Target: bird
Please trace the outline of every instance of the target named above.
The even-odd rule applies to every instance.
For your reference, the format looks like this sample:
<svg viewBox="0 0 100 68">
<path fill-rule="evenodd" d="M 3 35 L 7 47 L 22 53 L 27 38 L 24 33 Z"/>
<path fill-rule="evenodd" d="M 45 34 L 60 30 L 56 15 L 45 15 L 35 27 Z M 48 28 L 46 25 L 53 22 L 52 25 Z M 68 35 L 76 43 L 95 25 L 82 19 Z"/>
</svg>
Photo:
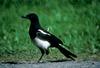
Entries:
<svg viewBox="0 0 100 68">
<path fill-rule="evenodd" d="M 64 47 L 64 45 L 62 41 L 54 35 L 48 31 L 43 28 L 42 27 L 40 24 L 38 16 L 36 13 L 30 13 L 24 16 L 21 16 L 21 17 L 29 20 L 30 21 L 29 34 L 31 41 L 40 49 L 41 53 L 41 55 L 39 59 L 38 58 L 38 62 L 40 62 L 42 58 L 44 55 L 44 54 L 48 55 L 49 53 L 49 48 L 53 48 L 53 47 L 58 49 L 64 56 L 73 60 L 76 60 L 74 59 L 78 57 L 76 55 L 72 53 Z"/>
</svg>

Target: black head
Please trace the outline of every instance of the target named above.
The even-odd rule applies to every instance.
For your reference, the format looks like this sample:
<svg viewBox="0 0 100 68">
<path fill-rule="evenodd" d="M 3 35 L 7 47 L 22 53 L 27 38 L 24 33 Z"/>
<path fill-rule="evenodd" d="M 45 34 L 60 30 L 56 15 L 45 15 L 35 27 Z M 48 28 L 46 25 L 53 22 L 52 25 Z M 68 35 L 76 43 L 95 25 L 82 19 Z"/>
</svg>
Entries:
<svg viewBox="0 0 100 68">
<path fill-rule="evenodd" d="M 34 13 L 31 13 L 25 16 L 23 16 L 21 17 L 27 19 L 32 20 L 38 20 L 38 16 Z"/>
</svg>

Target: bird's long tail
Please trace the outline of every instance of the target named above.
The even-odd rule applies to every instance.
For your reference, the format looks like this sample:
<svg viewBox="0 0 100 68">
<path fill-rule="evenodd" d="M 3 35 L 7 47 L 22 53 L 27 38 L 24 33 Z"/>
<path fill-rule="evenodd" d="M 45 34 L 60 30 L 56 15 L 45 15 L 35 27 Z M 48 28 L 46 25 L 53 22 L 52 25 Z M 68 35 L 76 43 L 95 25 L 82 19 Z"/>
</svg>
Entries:
<svg viewBox="0 0 100 68">
<path fill-rule="evenodd" d="M 60 50 L 60 51 L 65 57 L 70 58 L 73 60 L 76 60 L 73 58 L 77 58 L 77 56 L 69 51 L 63 47 L 59 45 L 59 46 L 56 47 Z"/>
</svg>

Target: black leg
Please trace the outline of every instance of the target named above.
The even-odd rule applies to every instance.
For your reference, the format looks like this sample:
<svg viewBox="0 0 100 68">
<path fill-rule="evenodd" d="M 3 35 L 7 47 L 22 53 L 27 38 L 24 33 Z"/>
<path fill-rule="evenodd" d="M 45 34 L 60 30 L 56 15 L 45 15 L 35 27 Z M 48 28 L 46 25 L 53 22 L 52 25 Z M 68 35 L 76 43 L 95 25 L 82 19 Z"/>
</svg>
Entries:
<svg viewBox="0 0 100 68">
<path fill-rule="evenodd" d="M 47 50 L 46 51 L 46 55 L 50 54 L 49 53 L 49 49 Z"/>
<path fill-rule="evenodd" d="M 38 61 L 39 63 L 42 58 L 44 54 L 42 54 Z"/>
<path fill-rule="evenodd" d="M 40 61 L 44 55 L 44 53 L 45 53 L 43 49 L 39 48 L 42 54 L 38 61 L 39 63 Z"/>
</svg>

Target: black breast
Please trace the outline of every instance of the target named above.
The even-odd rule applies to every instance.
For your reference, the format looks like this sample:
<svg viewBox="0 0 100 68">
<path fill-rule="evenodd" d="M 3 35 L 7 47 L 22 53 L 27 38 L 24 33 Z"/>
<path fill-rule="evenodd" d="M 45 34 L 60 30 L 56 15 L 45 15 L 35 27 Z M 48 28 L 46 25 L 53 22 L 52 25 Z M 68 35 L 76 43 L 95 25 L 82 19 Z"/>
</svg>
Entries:
<svg viewBox="0 0 100 68">
<path fill-rule="evenodd" d="M 36 31 L 38 31 L 30 27 L 29 32 L 29 34 L 32 41 L 36 36 Z"/>
</svg>

